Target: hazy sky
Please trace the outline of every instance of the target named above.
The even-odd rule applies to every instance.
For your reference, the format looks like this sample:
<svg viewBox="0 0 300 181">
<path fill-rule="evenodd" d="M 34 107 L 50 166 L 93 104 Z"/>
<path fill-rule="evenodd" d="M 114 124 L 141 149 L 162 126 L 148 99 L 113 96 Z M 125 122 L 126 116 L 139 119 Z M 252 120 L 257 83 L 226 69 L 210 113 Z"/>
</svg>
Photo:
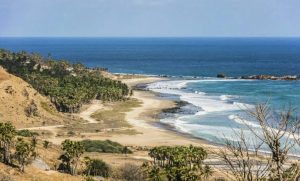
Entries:
<svg viewBox="0 0 300 181">
<path fill-rule="evenodd" d="M 0 36 L 160 36 L 265 36 L 300 36 L 300 0 L 0 0 Z"/>
</svg>

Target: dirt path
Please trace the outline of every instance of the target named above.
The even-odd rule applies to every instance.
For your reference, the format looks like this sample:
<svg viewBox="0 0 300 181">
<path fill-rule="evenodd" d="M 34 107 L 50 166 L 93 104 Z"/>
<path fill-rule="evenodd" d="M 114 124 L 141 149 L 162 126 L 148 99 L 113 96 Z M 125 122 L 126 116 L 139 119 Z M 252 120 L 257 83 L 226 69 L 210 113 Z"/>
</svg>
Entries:
<svg viewBox="0 0 300 181">
<path fill-rule="evenodd" d="M 83 110 L 80 114 L 79 112 L 79 117 L 80 117 L 88 122 L 86 123 L 83 124 L 96 123 L 97 123 L 99 122 L 95 119 L 91 117 L 92 114 L 99 110 L 103 108 L 103 106 L 101 102 L 102 101 L 96 100 L 94 101 L 93 101 L 89 108 L 84 111 Z"/>
<path fill-rule="evenodd" d="M 94 101 L 93 101 L 91 105 L 85 110 L 80 113 L 79 112 L 79 117 L 87 121 L 86 123 L 82 123 L 82 124 L 99 123 L 95 119 L 91 117 L 92 114 L 99 110 L 103 108 L 103 106 L 101 102 L 96 100 Z M 53 125 L 51 126 L 43 126 L 35 127 L 23 128 L 19 130 L 25 129 L 30 130 L 46 130 L 52 132 L 55 136 L 57 132 L 57 128 L 61 128 L 65 126 L 66 125 Z"/>
</svg>

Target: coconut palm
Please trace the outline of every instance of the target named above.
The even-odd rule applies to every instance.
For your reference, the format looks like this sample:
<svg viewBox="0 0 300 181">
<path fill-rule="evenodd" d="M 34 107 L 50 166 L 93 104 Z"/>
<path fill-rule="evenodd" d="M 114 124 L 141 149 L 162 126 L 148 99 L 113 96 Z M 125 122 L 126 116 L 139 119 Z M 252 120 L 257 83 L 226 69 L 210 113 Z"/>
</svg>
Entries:
<svg viewBox="0 0 300 181">
<path fill-rule="evenodd" d="M 145 165 L 146 170 L 149 178 L 158 178 L 159 175 L 160 179 L 163 174 L 169 181 L 198 180 L 206 178 L 211 175 L 211 170 L 209 166 L 203 164 L 203 160 L 207 157 L 207 153 L 203 148 L 199 147 L 195 147 L 191 145 L 191 146 L 187 147 L 183 146 L 177 146 L 173 147 L 165 146 L 155 147 L 150 150 L 149 155 L 153 160 L 153 161 Z"/>
<path fill-rule="evenodd" d="M 68 139 L 62 143 L 62 149 L 64 152 L 60 157 L 59 159 L 63 161 L 64 167 L 64 168 L 68 169 L 66 171 L 73 175 L 75 175 L 77 172 L 77 167 L 80 157 L 83 153 L 84 152 L 84 148 L 81 142 L 72 141 Z"/>
<path fill-rule="evenodd" d="M 29 159 L 32 152 L 32 148 L 30 144 L 26 142 L 22 139 L 18 139 L 17 143 L 16 144 L 16 149 L 15 156 L 20 166 L 20 168 L 19 166 L 21 172 L 24 172 L 25 168 L 25 164 L 27 164 Z"/>
<path fill-rule="evenodd" d="M 16 130 L 14 126 L 9 122 L 7 123 L 0 123 L 0 146 L 2 153 L 2 155 L 3 163 L 7 164 L 11 164 L 10 155 L 10 148 L 13 142 L 13 140 L 16 134 Z"/>
</svg>

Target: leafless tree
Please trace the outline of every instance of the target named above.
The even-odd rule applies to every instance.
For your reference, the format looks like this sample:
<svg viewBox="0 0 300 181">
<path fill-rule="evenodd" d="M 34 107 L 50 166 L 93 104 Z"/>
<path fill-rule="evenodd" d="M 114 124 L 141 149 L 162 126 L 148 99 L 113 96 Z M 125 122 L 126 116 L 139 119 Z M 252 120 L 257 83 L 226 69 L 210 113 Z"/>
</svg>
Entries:
<svg viewBox="0 0 300 181">
<path fill-rule="evenodd" d="M 254 139 L 260 144 L 251 144 L 249 138 L 245 138 L 243 131 L 235 134 L 239 141 L 232 141 L 226 140 L 225 145 L 226 149 L 221 149 L 218 154 L 221 158 L 229 167 L 231 172 L 237 180 L 260 180 L 266 177 L 269 179 L 281 181 L 286 179 L 285 174 L 287 170 L 284 166 L 287 165 L 288 157 L 292 148 L 293 149 L 298 140 L 299 144 L 299 137 L 296 139 L 295 135 L 299 129 L 300 120 L 295 116 L 293 108 L 283 109 L 283 111 L 279 112 L 272 111 L 268 104 L 267 103 L 258 105 L 253 109 L 247 109 L 246 111 L 249 116 L 247 120 L 251 119 L 256 122 L 259 126 L 254 126 L 243 119 L 241 119 L 254 137 Z M 269 160 L 266 155 L 263 156 L 259 151 L 262 145 L 267 146 L 269 153 Z"/>
<path fill-rule="evenodd" d="M 296 144 L 294 137 L 295 134 L 300 121 L 294 114 L 295 110 L 291 107 L 288 108 L 278 113 L 272 111 L 267 103 L 257 105 L 254 110 L 248 110 L 248 114 L 252 117 L 259 123 L 260 129 L 256 129 L 251 126 L 246 124 L 252 133 L 261 141 L 266 145 L 267 145 L 271 154 L 271 163 L 270 177 L 274 179 L 279 181 L 283 180 L 284 169 L 284 165 L 287 161 L 288 155 L 290 151 Z"/>
<path fill-rule="evenodd" d="M 234 177 L 238 181 L 257 181 L 267 177 L 268 174 L 270 158 L 266 155 L 267 156 L 263 156 L 257 152 L 261 149 L 262 143 L 257 143 L 253 140 L 251 144 L 249 142 L 245 137 L 243 129 L 239 132 L 234 131 L 234 137 L 239 140 L 233 141 L 225 137 L 225 148 L 221 148 L 216 152 L 215 152 L 218 157 L 224 162 L 226 166 L 229 166 L 224 170 L 227 172 L 229 171 Z"/>
</svg>

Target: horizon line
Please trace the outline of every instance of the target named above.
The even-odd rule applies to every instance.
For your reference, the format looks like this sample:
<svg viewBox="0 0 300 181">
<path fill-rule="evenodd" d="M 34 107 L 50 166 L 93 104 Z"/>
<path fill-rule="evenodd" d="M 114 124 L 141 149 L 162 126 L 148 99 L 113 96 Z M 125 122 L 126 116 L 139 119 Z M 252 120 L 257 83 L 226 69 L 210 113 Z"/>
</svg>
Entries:
<svg viewBox="0 0 300 181">
<path fill-rule="evenodd" d="M 0 38 L 300 38 L 300 36 L 0 36 Z"/>
</svg>

